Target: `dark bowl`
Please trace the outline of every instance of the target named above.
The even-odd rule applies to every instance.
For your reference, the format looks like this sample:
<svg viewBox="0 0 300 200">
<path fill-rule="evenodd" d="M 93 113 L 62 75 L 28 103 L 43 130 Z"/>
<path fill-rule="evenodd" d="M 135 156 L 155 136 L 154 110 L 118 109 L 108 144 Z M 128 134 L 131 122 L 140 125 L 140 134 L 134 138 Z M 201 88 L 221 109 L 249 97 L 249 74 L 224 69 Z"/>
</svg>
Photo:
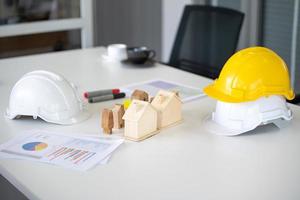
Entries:
<svg viewBox="0 0 300 200">
<path fill-rule="evenodd" d="M 135 64 L 143 64 L 147 61 L 154 58 L 155 56 L 155 52 L 154 50 L 150 50 L 146 47 L 128 47 L 127 50 L 127 54 L 128 58 L 127 61 L 128 61 Z"/>
</svg>

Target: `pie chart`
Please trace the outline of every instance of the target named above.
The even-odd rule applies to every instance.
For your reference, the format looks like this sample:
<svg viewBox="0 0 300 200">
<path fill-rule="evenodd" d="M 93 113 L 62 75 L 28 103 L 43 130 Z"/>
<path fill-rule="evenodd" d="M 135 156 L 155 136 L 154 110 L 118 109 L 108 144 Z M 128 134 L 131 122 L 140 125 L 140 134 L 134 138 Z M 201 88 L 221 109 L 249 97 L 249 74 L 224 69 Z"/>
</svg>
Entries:
<svg viewBox="0 0 300 200">
<path fill-rule="evenodd" d="M 40 151 L 48 147 L 49 146 L 45 143 L 41 142 L 29 142 L 31 143 L 27 143 L 22 146 L 23 149 L 27 151 Z"/>
</svg>

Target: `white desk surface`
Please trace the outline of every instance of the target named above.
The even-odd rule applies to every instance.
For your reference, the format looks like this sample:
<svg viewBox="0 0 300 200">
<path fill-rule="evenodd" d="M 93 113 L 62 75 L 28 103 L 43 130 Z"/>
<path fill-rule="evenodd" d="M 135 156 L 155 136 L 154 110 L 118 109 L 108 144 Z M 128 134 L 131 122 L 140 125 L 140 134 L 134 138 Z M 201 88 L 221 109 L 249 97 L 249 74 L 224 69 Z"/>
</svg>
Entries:
<svg viewBox="0 0 300 200">
<path fill-rule="evenodd" d="M 202 120 L 204 116 L 213 111 L 215 103 L 212 99 L 206 97 L 183 105 L 184 123 L 167 129 L 157 135 L 139 143 L 126 141 L 114 154 L 107 165 L 97 167 L 87 172 L 80 172 L 34 162 L 17 160 L 0 160 L 0 173 L 5 177 L 30 199 L 45 199 L 49 200 L 58 199 L 106 199 L 150 200 L 157 199 L 163 200 L 190 199 L 250 199 L 279 199 L 300 199 L 300 109 L 296 106 L 290 105 L 294 113 L 294 118 L 289 127 L 280 130 L 272 125 L 259 128 L 247 134 L 234 137 L 226 137 L 213 135 L 203 129 Z M 33 70 L 43 69 L 61 73 L 68 79 L 78 85 L 80 91 L 119 87 L 131 83 L 157 78 L 161 78 L 202 88 L 210 82 L 208 79 L 158 64 L 153 67 L 135 67 L 109 63 L 101 60 L 101 55 L 104 51 L 102 48 L 79 50 L 0 60 L 0 144 L 25 130 L 33 129 L 58 130 L 72 134 L 73 131 L 95 133 L 100 132 L 100 110 L 105 107 L 113 105 L 116 101 L 112 101 L 90 105 L 89 110 L 93 115 L 88 121 L 72 126 L 63 126 L 50 124 L 40 120 L 25 119 L 15 120 L 6 119 L 3 115 L 6 109 L 10 92 L 13 85 L 23 74 Z"/>
</svg>

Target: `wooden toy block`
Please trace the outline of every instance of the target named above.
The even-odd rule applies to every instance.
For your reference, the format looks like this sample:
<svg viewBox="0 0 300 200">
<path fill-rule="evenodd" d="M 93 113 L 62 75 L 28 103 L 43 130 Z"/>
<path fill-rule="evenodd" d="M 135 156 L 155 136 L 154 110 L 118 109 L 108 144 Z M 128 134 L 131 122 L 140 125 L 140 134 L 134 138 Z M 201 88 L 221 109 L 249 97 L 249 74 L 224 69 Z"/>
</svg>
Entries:
<svg viewBox="0 0 300 200">
<path fill-rule="evenodd" d="M 135 99 L 137 100 L 146 101 L 148 102 L 149 97 L 148 93 L 144 92 L 146 91 L 140 90 L 134 90 L 134 91 L 131 96 L 132 101 L 133 100 Z"/>
<path fill-rule="evenodd" d="M 174 93 L 179 97 L 180 97 L 179 91 L 175 90 L 171 91 Z"/>
<path fill-rule="evenodd" d="M 123 118 L 125 121 L 125 127 L 124 134 L 125 138 L 136 141 L 139 141 L 151 136 L 157 133 L 158 129 L 157 128 L 157 112 L 149 102 L 138 100 L 133 100 L 131 104 L 124 114 Z"/>
<path fill-rule="evenodd" d="M 114 127 L 112 128 L 119 129 L 124 127 L 124 120 L 122 118 L 125 112 L 124 107 L 122 104 L 116 104 L 112 110 L 113 114 L 113 121 Z"/>
<path fill-rule="evenodd" d="M 113 123 L 114 123 L 113 120 L 113 114 L 112 110 L 108 109 L 103 109 L 102 114 L 102 123 L 101 123 L 103 130 L 103 132 L 107 134 L 111 134 L 112 133 Z"/>
<path fill-rule="evenodd" d="M 182 102 L 176 92 L 172 92 L 163 90 L 160 90 L 155 97 L 151 103 L 151 104 L 158 112 L 158 128 L 160 129 L 164 127 L 166 127 L 179 122 L 182 120 L 182 112 L 181 108 L 182 106 Z"/>
<path fill-rule="evenodd" d="M 150 103 L 153 101 L 154 97 L 150 97 L 149 102 Z"/>
</svg>

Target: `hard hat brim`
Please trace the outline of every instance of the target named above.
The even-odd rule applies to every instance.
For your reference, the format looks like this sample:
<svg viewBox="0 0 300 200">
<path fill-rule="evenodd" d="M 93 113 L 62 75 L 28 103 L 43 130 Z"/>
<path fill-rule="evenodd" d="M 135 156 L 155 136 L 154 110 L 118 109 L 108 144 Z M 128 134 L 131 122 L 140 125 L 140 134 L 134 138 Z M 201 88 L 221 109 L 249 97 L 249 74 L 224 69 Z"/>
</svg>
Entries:
<svg viewBox="0 0 300 200">
<path fill-rule="evenodd" d="M 36 116 L 47 122 L 54 123 L 54 124 L 67 125 L 72 125 L 76 123 L 79 123 L 88 119 L 91 115 L 87 110 L 83 110 L 83 111 L 72 117 L 67 119 L 63 119 L 57 120 L 59 119 L 53 119 L 47 118 L 44 116 L 37 115 L 39 116 Z M 18 116 L 22 116 L 25 114 L 17 114 L 15 113 L 13 114 L 9 112 L 9 109 L 6 110 L 5 116 L 9 119 L 14 119 L 18 117 Z M 25 115 L 28 116 L 33 116 L 31 115 Z"/>
<path fill-rule="evenodd" d="M 71 125 L 82 122 L 83 121 L 84 121 L 90 117 L 92 115 L 86 110 L 84 110 L 82 111 L 76 115 L 71 117 L 72 118 L 64 119 L 56 120 L 52 119 L 48 119 L 42 116 L 37 116 L 44 120 L 48 122 L 62 125 Z"/>
<path fill-rule="evenodd" d="M 210 97 L 220 101 L 231 103 L 239 103 L 249 101 L 253 101 L 261 97 L 261 95 L 259 96 L 253 96 L 253 98 L 249 98 L 249 97 L 245 99 L 245 97 L 242 99 L 239 97 L 234 98 L 233 96 L 225 94 L 225 93 L 219 90 L 215 87 L 215 83 L 212 83 L 203 89 L 204 93 L 205 93 Z M 274 94 L 269 93 L 271 94 L 269 95 L 281 95 L 285 97 L 286 99 L 291 100 L 295 98 L 295 94 L 293 90 L 291 90 L 289 91 L 284 93 L 283 91 L 279 92 L 278 90 L 277 94 L 275 91 Z"/>
<path fill-rule="evenodd" d="M 241 134 L 255 129 L 256 127 L 255 128 L 247 129 L 230 129 L 219 124 L 212 120 L 212 116 L 211 115 L 207 115 L 203 120 L 203 122 L 205 129 L 209 131 L 209 132 L 217 135 L 232 136 L 240 135 Z"/>
<path fill-rule="evenodd" d="M 220 101 L 231 103 L 238 103 L 242 102 L 239 98 L 235 98 L 220 91 L 215 88 L 214 83 L 213 83 L 209 85 L 203 89 L 204 93 L 205 93 L 210 97 Z"/>
</svg>

